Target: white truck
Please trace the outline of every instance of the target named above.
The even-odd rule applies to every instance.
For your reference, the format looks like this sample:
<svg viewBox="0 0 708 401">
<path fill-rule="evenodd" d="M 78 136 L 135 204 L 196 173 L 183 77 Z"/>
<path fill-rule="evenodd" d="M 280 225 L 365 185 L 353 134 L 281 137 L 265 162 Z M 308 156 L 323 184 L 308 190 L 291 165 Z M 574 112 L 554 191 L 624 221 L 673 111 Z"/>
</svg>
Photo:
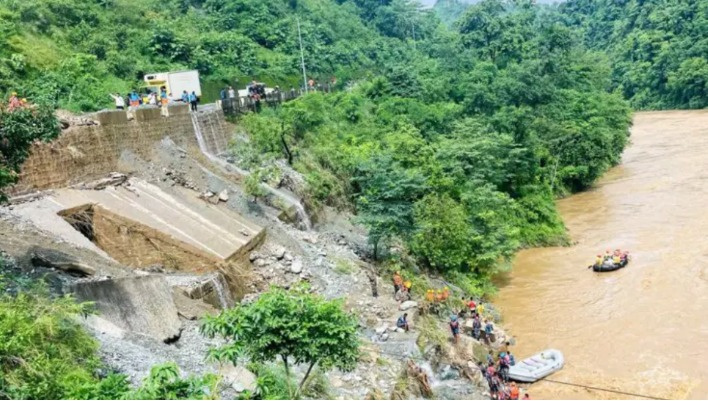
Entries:
<svg viewBox="0 0 708 401">
<path fill-rule="evenodd" d="M 198 98 L 202 96 L 198 70 L 189 70 L 187 71 L 182 71 L 158 73 L 154 73 L 145 75 L 144 79 L 147 89 L 156 92 L 159 96 L 161 87 L 165 87 L 169 98 L 176 100 L 180 99 L 184 90 L 191 94 L 193 90 Z"/>
</svg>

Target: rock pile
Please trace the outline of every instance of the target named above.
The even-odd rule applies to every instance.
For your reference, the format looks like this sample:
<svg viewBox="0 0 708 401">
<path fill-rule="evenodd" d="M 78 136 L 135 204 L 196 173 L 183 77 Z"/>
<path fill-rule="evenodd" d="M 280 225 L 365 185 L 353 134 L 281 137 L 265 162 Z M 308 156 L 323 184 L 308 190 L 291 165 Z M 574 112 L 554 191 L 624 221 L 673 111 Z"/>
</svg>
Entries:
<svg viewBox="0 0 708 401">
<path fill-rule="evenodd" d="M 171 186 L 179 185 L 192 190 L 199 191 L 198 185 L 195 182 L 188 178 L 184 172 L 178 170 L 167 168 L 162 169 L 163 176 L 159 179 L 164 182 L 167 182 Z"/>
</svg>

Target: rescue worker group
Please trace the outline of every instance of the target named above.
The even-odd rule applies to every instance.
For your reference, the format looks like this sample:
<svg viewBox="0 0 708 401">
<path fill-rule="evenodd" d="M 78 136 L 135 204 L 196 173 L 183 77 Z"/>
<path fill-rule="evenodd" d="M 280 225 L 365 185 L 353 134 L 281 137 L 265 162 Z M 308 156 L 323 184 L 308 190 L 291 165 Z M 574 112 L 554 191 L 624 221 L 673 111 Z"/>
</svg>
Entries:
<svg viewBox="0 0 708 401">
<path fill-rule="evenodd" d="M 496 351 L 490 350 L 486 357 L 486 361 L 478 363 L 478 368 L 488 383 L 491 400 L 519 400 L 521 390 L 515 382 L 509 380 L 508 371 L 516 362 L 510 350 L 511 343 L 506 341 L 501 344 Z M 464 306 L 459 312 L 451 315 L 448 323 L 454 344 L 459 344 L 460 335 L 469 335 L 476 340 L 491 346 L 496 343 L 493 320 L 485 312 L 485 304 L 470 296 L 469 300 L 461 299 Z M 450 296 L 450 291 L 448 286 L 438 290 L 428 289 L 425 296 L 425 301 L 421 307 L 423 313 L 439 314 L 444 312 L 446 304 Z M 409 301 L 412 282 L 403 278 L 398 271 L 393 274 L 394 299 L 399 302 Z M 396 326 L 406 332 L 412 330 L 408 320 L 408 314 L 404 313 L 397 319 Z M 521 399 L 527 400 L 531 397 L 525 392 Z M 467 333 L 463 332 L 462 327 L 471 328 Z"/>
</svg>

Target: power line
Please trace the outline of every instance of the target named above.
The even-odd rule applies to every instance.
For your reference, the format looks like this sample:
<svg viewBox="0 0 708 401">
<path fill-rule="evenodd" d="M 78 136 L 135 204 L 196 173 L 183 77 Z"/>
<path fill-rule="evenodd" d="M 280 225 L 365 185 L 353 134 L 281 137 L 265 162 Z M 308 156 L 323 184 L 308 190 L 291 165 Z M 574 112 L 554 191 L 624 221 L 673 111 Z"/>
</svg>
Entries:
<svg viewBox="0 0 708 401">
<path fill-rule="evenodd" d="M 600 391 L 616 393 L 617 394 L 626 395 L 656 400 L 666 400 L 665 398 L 661 398 L 657 397 L 640 394 L 615 390 L 610 389 L 578 384 L 555 380 L 549 379 L 541 379 L 541 380 L 553 383 L 561 384 L 571 386 L 583 388 Z"/>
<path fill-rule="evenodd" d="M 296 20 L 297 22 L 297 26 L 298 34 L 300 49 L 301 62 L 303 77 L 303 81 L 305 92 L 306 93 L 308 93 L 308 87 L 306 70 L 304 58 L 304 52 L 301 33 L 299 17 L 298 16 Z"/>
</svg>

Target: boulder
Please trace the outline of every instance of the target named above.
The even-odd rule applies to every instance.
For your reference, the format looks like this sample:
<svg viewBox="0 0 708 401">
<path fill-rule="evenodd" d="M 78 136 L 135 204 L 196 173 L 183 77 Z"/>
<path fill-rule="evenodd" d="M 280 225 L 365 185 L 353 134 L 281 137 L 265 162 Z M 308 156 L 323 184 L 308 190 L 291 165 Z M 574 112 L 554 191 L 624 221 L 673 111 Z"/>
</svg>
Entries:
<svg viewBox="0 0 708 401">
<path fill-rule="evenodd" d="M 73 257 L 62 252 L 51 249 L 36 247 L 31 249 L 31 261 L 34 267 L 44 267 L 55 268 L 70 273 L 78 274 L 84 276 L 90 276 L 95 275 L 96 269 L 78 260 Z"/>
<path fill-rule="evenodd" d="M 303 268 L 303 264 L 301 260 L 299 259 L 294 259 L 290 267 L 290 271 L 295 274 L 298 274 L 302 272 Z"/>
<path fill-rule="evenodd" d="M 381 326 L 375 330 L 377 335 L 381 335 L 386 332 L 387 328 L 386 326 Z"/>
<path fill-rule="evenodd" d="M 229 199 L 228 191 L 229 190 L 225 189 L 218 194 L 218 198 L 220 201 L 227 202 Z"/>
<path fill-rule="evenodd" d="M 284 258 L 286 253 L 286 249 L 284 247 L 280 246 L 276 246 L 272 251 L 272 256 L 273 256 L 279 260 L 283 259 Z"/>
<path fill-rule="evenodd" d="M 219 372 L 223 379 L 224 384 L 231 386 L 236 392 L 241 393 L 245 391 L 255 392 L 257 388 L 257 379 L 255 375 L 247 369 L 240 366 L 226 365 L 221 365 Z"/>
<path fill-rule="evenodd" d="M 80 282 L 75 284 L 72 288 L 78 300 L 82 302 L 92 301 L 100 316 L 122 329 L 152 337 L 160 341 L 169 342 L 179 338 L 182 328 L 169 286 L 163 277 L 155 275 L 143 276 Z"/>
<path fill-rule="evenodd" d="M 404 311 L 414 308 L 416 308 L 418 307 L 418 303 L 415 301 L 404 301 L 406 302 L 402 302 L 399 306 L 399 310 Z"/>
</svg>

